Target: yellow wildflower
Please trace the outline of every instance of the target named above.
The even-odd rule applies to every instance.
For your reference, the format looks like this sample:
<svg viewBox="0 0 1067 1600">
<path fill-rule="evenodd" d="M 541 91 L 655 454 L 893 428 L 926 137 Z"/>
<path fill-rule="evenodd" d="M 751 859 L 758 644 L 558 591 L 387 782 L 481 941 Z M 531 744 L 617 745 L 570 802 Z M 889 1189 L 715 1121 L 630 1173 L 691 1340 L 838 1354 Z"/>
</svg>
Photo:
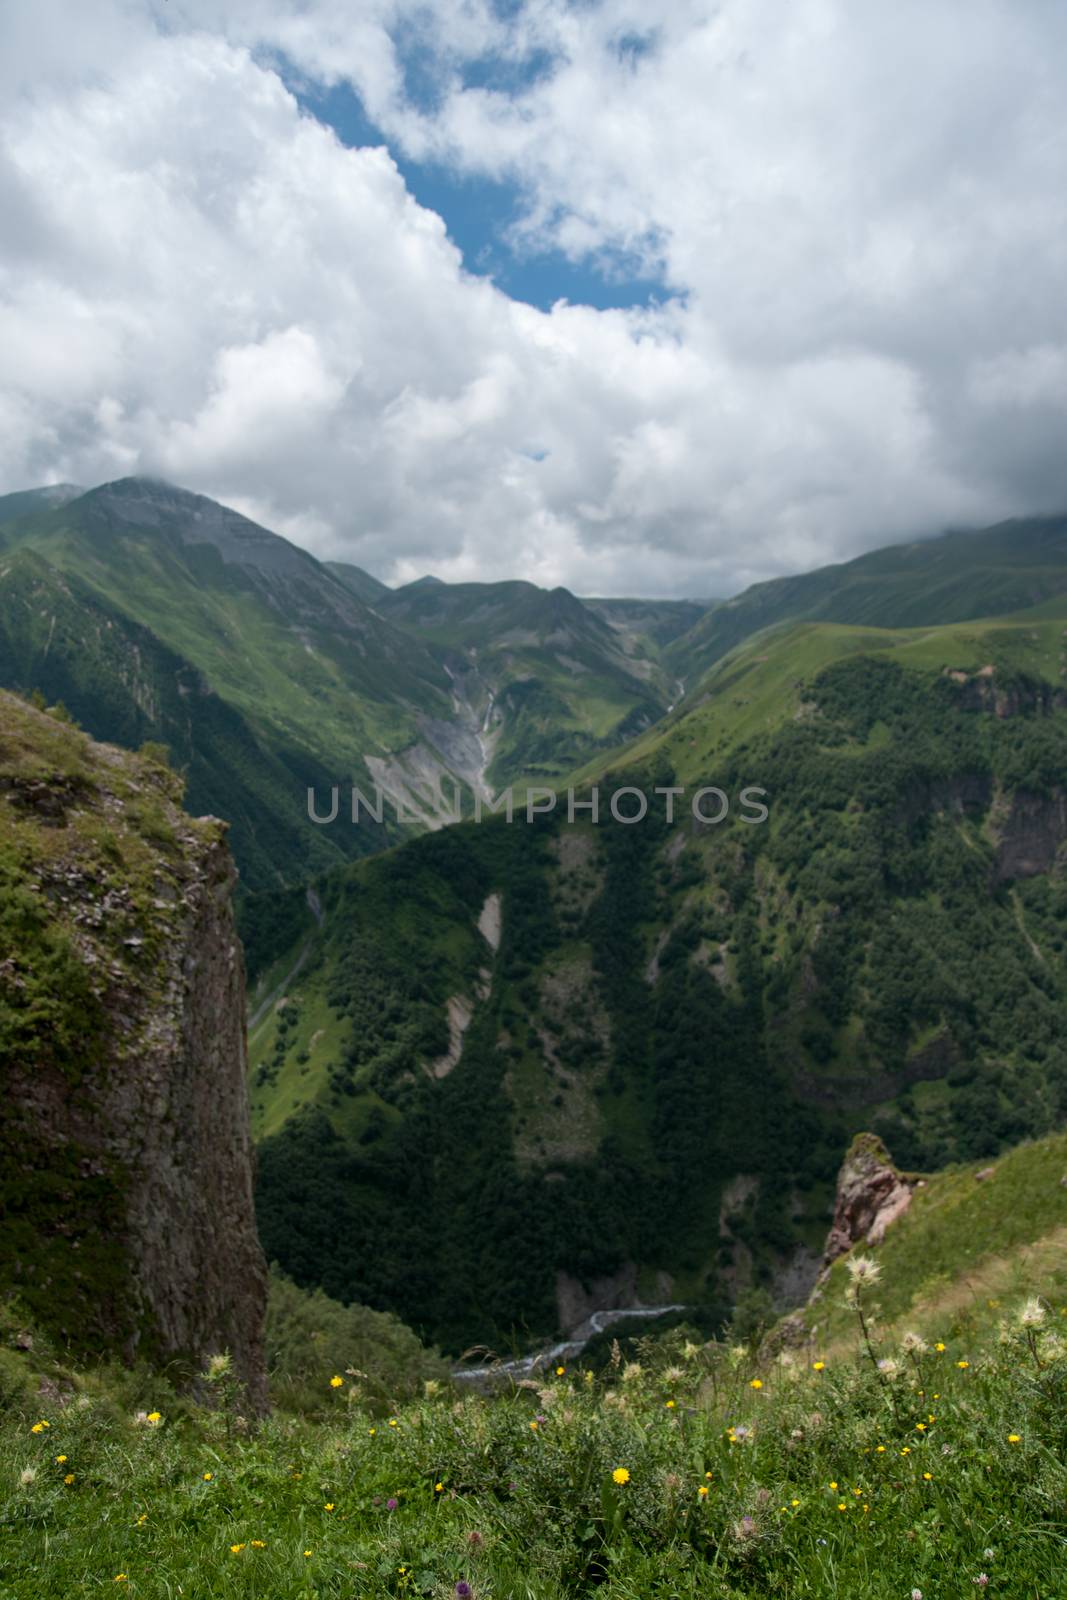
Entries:
<svg viewBox="0 0 1067 1600">
<path fill-rule="evenodd" d="M 255 1549 L 261 1549 L 265 1548 L 265 1542 L 261 1540 L 251 1540 L 251 1547 Z"/>
<path fill-rule="evenodd" d="M 838 1503 L 837 1508 L 839 1512 L 843 1512 L 847 1510 L 847 1504 L 843 1501 Z"/>
<path fill-rule="evenodd" d="M 203 1473 L 203 1481 L 208 1482 L 212 1481 L 214 1476 L 212 1472 L 208 1471 Z"/>
<path fill-rule="evenodd" d="M 959 1360 L 956 1364 L 959 1369 L 963 1370 L 968 1368 L 970 1364 L 967 1360 Z"/>
<path fill-rule="evenodd" d="M 620 1466 L 614 1469 L 612 1475 L 613 1481 L 617 1484 L 625 1484 L 630 1481 L 630 1473 L 628 1469 Z"/>
<path fill-rule="evenodd" d="M 324 1509 L 328 1512 L 332 1512 L 335 1508 L 334 1502 L 329 1502 L 324 1504 Z"/>
<path fill-rule="evenodd" d="M 124 1582 L 128 1581 L 127 1576 L 123 1571 L 114 1576 L 113 1582 Z"/>
<path fill-rule="evenodd" d="M 243 1543 L 237 1543 L 230 1546 L 231 1553 L 238 1554 L 245 1548 L 245 1544 Z"/>
<path fill-rule="evenodd" d="M 30 1431 L 35 1434 L 39 1434 L 50 1425 L 47 1421 L 39 1421 L 32 1426 Z"/>
<path fill-rule="evenodd" d="M 1016 1444 L 1021 1442 L 1021 1438 L 1018 1434 L 1012 1433 L 1007 1436 L 1008 1443 Z"/>
<path fill-rule="evenodd" d="M 330 1386 L 336 1389 L 342 1387 L 344 1382 L 343 1378 L 338 1375 L 333 1375 L 330 1380 Z"/>
<path fill-rule="evenodd" d="M 390 1418 L 388 1424 L 392 1428 L 396 1428 L 398 1425 L 398 1420 L 395 1418 Z"/>
<path fill-rule="evenodd" d="M 820 1372 L 825 1370 L 826 1363 L 821 1360 L 813 1362 L 813 1371 Z"/>
<path fill-rule="evenodd" d="M 67 1462 L 68 1458 L 66 1454 L 62 1454 L 56 1456 L 55 1460 L 57 1464 L 63 1464 Z"/>
<path fill-rule="evenodd" d="M 65 1485 L 71 1485 L 75 1480 L 75 1476 L 72 1472 L 65 1475 L 63 1480 Z"/>
<path fill-rule="evenodd" d="M 443 1487 L 444 1487 L 442 1482 L 437 1482 L 434 1486 L 434 1491 L 437 1493 L 443 1492 Z"/>
<path fill-rule="evenodd" d="M 701 1497 L 705 1497 L 710 1493 L 708 1486 L 705 1484 L 698 1487 L 698 1495 Z"/>
<path fill-rule="evenodd" d="M 932 1473 L 928 1472 L 924 1472 L 923 1476 L 924 1480 L 928 1481 L 932 1481 Z"/>
<path fill-rule="evenodd" d="M 763 1385 L 762 1380 L 758 1378 L 755 1378 L 750 1381 L 750 1387 L 756 1390 L 762 1389 Z"/>
<path fill-rule="evenodd" d="M 942 1353 L 945 1351 L 946 1347 L 945 1342 L 937 1341 L 934 1347 L 937 1352 Z"/>
<path fill-rule="evenodd" d="M 672 1409 L 676 1407 L 676 1402 L 672 1399 L 665 1401 L 665 1405 L 667 1409 Z"/>
<path fill-rule="evenodd" d="M 306 1558 L 312 1556 L 312 1550 L 309 1548 L 303 1551 L 303 1556 Z"/>
<path fill-rule="evenodd" d="M 556 1376 L 563 1376 L 566 1370 L 564 1366 L 560 1365 L 556 1367 Z"/>
</svg>

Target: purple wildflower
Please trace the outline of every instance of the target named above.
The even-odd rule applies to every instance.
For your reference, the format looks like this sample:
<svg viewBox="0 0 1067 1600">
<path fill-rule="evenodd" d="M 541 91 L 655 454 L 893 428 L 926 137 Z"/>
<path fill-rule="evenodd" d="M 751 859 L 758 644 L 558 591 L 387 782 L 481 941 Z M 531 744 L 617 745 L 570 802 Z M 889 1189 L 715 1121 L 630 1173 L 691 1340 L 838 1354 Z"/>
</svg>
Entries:
<svg viewBox="0 0 1067 1600">
<path fill-rule="evenodd" d="M 387 1510 L 392 1511 L 396 1509 L 398 1505 L 398 1500 L 394 1497 L 390 1497 L 386 1502 L 386 1506 Z"/>
<path fill-rule="evenodd" d="M 473 1594 L 472 1586 L 465 1580 L 460 1579 L 455 1586 L 454 1593 L 458 1600 L 470 1600 Z"/>
</svg>

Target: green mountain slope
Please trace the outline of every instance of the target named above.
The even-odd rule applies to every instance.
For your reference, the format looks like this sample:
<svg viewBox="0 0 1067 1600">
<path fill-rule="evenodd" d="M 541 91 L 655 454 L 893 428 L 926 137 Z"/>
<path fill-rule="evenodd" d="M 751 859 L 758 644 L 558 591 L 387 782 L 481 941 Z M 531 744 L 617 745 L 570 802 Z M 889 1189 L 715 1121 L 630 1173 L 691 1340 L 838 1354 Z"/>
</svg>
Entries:
<svg viewBox="0 0 1067 1600">
<path fill-rule="evenodd" d="M 253 721 L 215 691 L 196 667 L 72 574 L 62 573 L 29 548 L 0 556 L 0 682 L 65 705 L 78 723 L 93 733 L 134 750 L 149 741 L 166 745 L 174 765 L 186 773 L 188 802 L 194 813 L 221 816 L 231 823 L 231 838 L 247 885 L 263 887 L 303 878 L 345 858 L 344 847 L 388 842 L 383 829 L 328 830 L 309 826 L 299 801 L 310 782 L 324 795 L 337 772 L 297 744 L 264 736 Z"/>
<path fill-rule="evenodd" d="M 587 750 L 609 746 L 654 722 L 671 700 L 670 681 L 659 664 L 657 654 L 635 630 L 619 630 L 564 588 L 547 591 L 525 582 L 451 584 L 425 579 L 378 598 L 382 614 L 436 651 L 449 673 L 456 697 L 482 718 L 482 739 L 490 759 L 485 774 L 495 789 L 520 778 L 542 782 L 563 776 Z"/>
<path fill-rule="evenodd" d="M 787 620 L 801 619 L 877 627 L 900 628 L 943 624 L 1017 612 L 1067 592 L 1067 516 L 1014 520 L 977 532 L 952 532 L 935 539 L 880 549 L 843 564 L 759 584 L 712 609 L 667 649 L 670 668 L 691 683 L 730 649 L 757 632 Z"/>
<path fill-rule="evenodd" d="M 546 819 L 461 826 L 331 877 L 319 886 L 326 918 L 302 967 L 252 1035 L 254 1123 L 261 1141 L 260 1216 L 268 1251 L 300 1280 L 392 1308 L 455 1347 L 479 1337 L 550 1331 L 583 1296 L 630 1294 L 721 1310 L 748 1283 L 765 1284 L 784 1302 L 809 1280 L 829 1219 L 829 1191 L 848 1133 L 872 1123 L 907 1166 L 933 1168 L 1047 1132 L 1067 1115 L 1067 1058 L 1061 1036 L 1067 989 L 1067 698 L 1059 686 L 1064 621 L 1043 620 L 902 633 L 803 625 L 733 656 L 704 702 L 599 776 L 603 787 L 718 784 L 734 804 L 723 825 L 696 823 L 684 800 L 671 827 L 658 800 L 639 826 Z M 765 788 L 770 820 L 747 825 L 737 802 L 746 786 Z M 398 1245 L 386 1261 L 374 1245 L 386 1232 Z"/>
</svg>

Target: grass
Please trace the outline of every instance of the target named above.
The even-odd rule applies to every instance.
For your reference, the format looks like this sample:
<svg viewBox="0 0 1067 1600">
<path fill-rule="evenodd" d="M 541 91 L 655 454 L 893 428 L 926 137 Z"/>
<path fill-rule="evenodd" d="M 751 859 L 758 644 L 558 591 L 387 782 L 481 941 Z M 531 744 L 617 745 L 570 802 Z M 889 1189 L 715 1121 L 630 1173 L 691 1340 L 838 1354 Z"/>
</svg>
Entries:
<svg viewBox="0 0 1067 1600">
<path fill-rule="evenodd" d="M 179 1596 L 411 1596 L 545 1600 L 596 1593 L 608 1600 L 706 1600 L 710 1597 L 907 1597 L 917 1589 L 929 1600 L 978 1592 L 1053 1600 L 1064 1594 L 1067 1306 L 1038 1306 L 1039 1327 L 1025 1329 L 1022 1302 L 1006 1309 L 1011 1330 L 999 1341 L 990 1315 L 947 1314 L 938 1345 L 879 1374 L 864 1355 L 816 1364 L 808 1351 L 762 1360 L 747 1347 L 690 1343 L 683 1330 L 639 1346 L 635 1362 L 614 1354 L 602 1370 L 560 1370 L 493 1397 L 457 1391 L 433 1378 L 407 1403 L 371 1398 L 358 1371 L 324 1361 L 318 1373 L 322 1419 L 280 1412 L 258 1426 L 240 1417 L 236 1395 L 211 1412 L 178 1398 L 158 1376 L 65 1373 L 34 1395 L 17 1374 L 32 1358 L 3 1349 L 0 1376 L 8 1403 L 0 1432 L 0 1595 L 9 1600 L 120 1592 L 158 1600 Z"/>
</svg>

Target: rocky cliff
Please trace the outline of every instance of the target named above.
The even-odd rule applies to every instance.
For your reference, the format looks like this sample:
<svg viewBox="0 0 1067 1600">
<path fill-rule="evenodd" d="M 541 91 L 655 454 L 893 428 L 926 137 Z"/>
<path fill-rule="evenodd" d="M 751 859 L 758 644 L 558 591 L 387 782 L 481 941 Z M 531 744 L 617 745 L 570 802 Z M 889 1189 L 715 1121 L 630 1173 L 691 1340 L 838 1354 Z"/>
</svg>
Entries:
<svg viewBox="0 0 1067 1600">
<path fill-rule="evenodd" d="M 152 751 L 135 755 L 96 743 L 61 718 L 0 692 L 0 1293 L 13 1293 L 28 1315 L 79 1352 L 95 1351 L 175 1361 L 192 1376 L 211 1354 L 229 1349 L 255 1406 L 265 1399 L 262 1334 L 267 1274 L 254 1227 L 251 1144 L 247 1111 L 243 960 L 229 902 L 235 877 L 222 823 L 182 812 L 179 780 Z"/>
</svg>

